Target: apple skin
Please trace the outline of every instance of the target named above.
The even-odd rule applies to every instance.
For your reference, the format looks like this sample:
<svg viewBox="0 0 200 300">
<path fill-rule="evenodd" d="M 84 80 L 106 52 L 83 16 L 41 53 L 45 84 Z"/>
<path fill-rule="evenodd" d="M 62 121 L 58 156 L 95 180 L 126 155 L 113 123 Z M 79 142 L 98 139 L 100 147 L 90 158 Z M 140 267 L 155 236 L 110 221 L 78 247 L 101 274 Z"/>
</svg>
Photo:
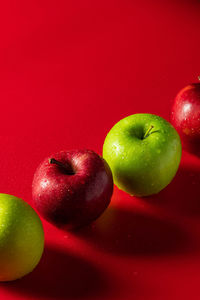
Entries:
<svg viewBox="0 0 200 300">
<path fill-rule="evenodd" d="M 21 199 L 11 195 L 5 194 L 0 194 L 0 281 L 12 281 L 20 278 L 31 272 L 39 262 L 43 252 L 44 246 L 44 233 L 42 224 L 39 217 L 29 204 Z"/>
<path fill-rule="evenodd" d="M 190 85 L 189 85 L 182 89 L 177 95 L 175 99 L 172 107 L 171 116 L 171 121 L 173 125 L 176 129 L 180 135 L 183 144 L 183 148 L 188 151 L 194 154 L 200 155 L 200 83 L 195 83 Z"/>
<path fill-rule="evenodd" d="M 78 228 L 88 224 L 100 216 L 107 207 L 109 205 L 113 191 L 113 180 L 111 171 L 105 160 L 92 150 L 73 150 L 69 151 L 62 151 L 52 155 L 44 160 L 39 166 L 35 173 L 32 186 L 32 192 L 33 204 L 38 212 L 48 221 L 53 224 L 64 229 L 70 230 Z M 64 165 L 65 167 L 49 163 L 52 157 Z"/>
<path fill-rule="evenodd" d="M 115 124 L 107 135 L 103 147 L 103 157 L 105 158 L 109 165 L 113 174 L 114 182 L 118 187 L 129 194 L 141 197 L 156 194 L 169 184 L 175 175 L 179 166 L 182 150 L 180 138 L 178 134 L 171 124 L 162 118 L 158 116 L 150 114 L 137 114 L 126 117 Z M 145 133 L 151 128 L 152 125 L 153 127 L 148 136 L 144 138 Z"/>
</svg>

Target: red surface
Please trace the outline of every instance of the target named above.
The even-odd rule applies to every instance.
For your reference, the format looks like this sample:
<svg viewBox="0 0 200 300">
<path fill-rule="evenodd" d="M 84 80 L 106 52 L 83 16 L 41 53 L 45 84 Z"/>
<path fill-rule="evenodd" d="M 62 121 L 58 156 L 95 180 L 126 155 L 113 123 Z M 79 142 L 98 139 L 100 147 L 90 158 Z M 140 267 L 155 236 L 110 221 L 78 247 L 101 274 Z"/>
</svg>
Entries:
<svg viewBox="0 0 200 300">
<path fill-rule="evenodd" d="M 1 145 L 0 191 L 21 197 L 27 201 L 31 201 L 31 182 L 36 167 L 45 156 L 63 149 L 90 148 L 101 153 L 105 135 L 115 122 L 128 115 L 139 112 L 155 113 L 168 119 L 173 98 L 182 87 L 195 80 L 200 71 L 199 46 L 200 22 L 200 4 L 198 0 L 138 1 L 125 0 L 81 1 L 19 1 L 10 0 L 2 2 L 0 12 L 0 90 L 1 112 L 0 123 L 1 133 L 0 137 Z M 158 195 L 150 198 L 137 199 L 115 189 L 111 205 L 101 218 L 91 226 L 73 234 L 61 231 L 43 221 L 46 239 L 45 252 L 39 265 L 31 274 L 21 280 L 11 283 L 0 283 L 0 297 L 5 300 L 18 299 L 106 299 L 113 300 L 146 299 L 150 300 L 199 299 L 200 261 L 200 159 L 183 152 L 181 165 L 176 177 L 172 183 Z"/>
</svg>

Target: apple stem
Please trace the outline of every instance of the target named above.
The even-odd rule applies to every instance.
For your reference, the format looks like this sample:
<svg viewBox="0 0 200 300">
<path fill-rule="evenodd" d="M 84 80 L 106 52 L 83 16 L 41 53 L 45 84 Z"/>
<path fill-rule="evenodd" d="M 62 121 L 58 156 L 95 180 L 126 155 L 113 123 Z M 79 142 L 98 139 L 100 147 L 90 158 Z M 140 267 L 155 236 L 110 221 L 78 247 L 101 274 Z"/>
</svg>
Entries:
<svg viewBox="0 0 200 300">
<path fill-rule="evenodd" d="M 155 126 L 151 125 L 146 132 L 143 138 L 144 139 L 150 135 L 151 133 L 151 131 L 154 127 Z"/>
<path fill-rule="evenodd" d="M 53 158 L 50 158 L 49 161 L 50 164 L 55 164 L 61 167 L 66 170 L 68 175 L 73 175 L 74 173 L 74 171 L 73 171 L 71 166 L 70 165 L 65 163 L 64 165 L 62 162 L 61 162 Z"/>
</svg>

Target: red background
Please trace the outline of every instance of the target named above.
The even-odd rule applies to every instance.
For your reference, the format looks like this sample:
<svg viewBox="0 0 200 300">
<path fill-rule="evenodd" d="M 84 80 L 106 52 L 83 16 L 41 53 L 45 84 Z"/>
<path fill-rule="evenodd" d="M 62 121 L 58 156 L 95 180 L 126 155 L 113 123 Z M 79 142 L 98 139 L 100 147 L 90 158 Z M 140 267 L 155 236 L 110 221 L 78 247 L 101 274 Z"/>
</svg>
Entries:
<svg viewBox="0 0 200 300">
<path fill-rule="evenodd" d="M 78 1 L 50 1 L 42 0 L 26 1 L 9 0 L 1 2 L 0 15 L 0 132 L 0 191 L 16 195 L 30 202 L 32 177 L 37 166 L 47 155 L 63 149 L 90 148 L 101 154 L 105 135 L 116 122 L 127 115 L 140 112 L 154 113 L 169 119 L 171 103 L 177 92 L 188 83 L 195 81 L 200 73 L 200 54 L 199 50 L 200 22 L 200 2 L 196 0 L 140 1 L 126 0 Z M 0 283 L 0 297 L 5 300 L 16 299 L 126 299 L 163 299 L 200 299 L 200 261 L 200 159 L 183 152 L 181 165 L 176 177 L 170 185 L 158 195 L 143 199 L 133 198 L 115 188 L 111 206 L 94 224 L 75 233 L 63 232 L 43 221 L 46 239 L 45 251 L 40 264 L 32 273 L 20 280 L 10 283 Z"/>
</svg>

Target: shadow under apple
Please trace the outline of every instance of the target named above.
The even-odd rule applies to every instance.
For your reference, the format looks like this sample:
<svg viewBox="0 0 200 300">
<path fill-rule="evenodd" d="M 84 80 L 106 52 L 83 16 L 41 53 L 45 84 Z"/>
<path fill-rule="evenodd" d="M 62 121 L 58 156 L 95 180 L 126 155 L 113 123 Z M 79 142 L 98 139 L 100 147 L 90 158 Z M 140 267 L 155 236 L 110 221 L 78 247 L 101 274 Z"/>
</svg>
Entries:
<svg viewBox="0 0 200 300">
<path fill-rule="evenodd" d="M 11 282 L 3 283 L 2 286 L 12 291 L 37 297 L 42 297 L 54 299 L 78 298 L 79 299 L 92 297 L 96 295 L 104 295 L 108 290 L 108 283 L 105 274 L 103 274 L 91 263 L 81 258 L 46 245 L 43 256 L 39 264 L 33 272 L 21 279 Z"/>
<path fill-rule="evenodd" d="M 123 255 L 140 255 L 144 256 L 155 255 L 162 255 L 172 253 L 182 253 L 187 247 L 187 235 L 177 225 L 165 220 L 151 216 L 147 214 L 132 211 L 128 211 L 121 208 L 109 207 L 107 210 L 95 223 L 76 232 L 79 238 L 85 239 L 91 243 L 97 248 L 110 252 Z"/>
</svg>

